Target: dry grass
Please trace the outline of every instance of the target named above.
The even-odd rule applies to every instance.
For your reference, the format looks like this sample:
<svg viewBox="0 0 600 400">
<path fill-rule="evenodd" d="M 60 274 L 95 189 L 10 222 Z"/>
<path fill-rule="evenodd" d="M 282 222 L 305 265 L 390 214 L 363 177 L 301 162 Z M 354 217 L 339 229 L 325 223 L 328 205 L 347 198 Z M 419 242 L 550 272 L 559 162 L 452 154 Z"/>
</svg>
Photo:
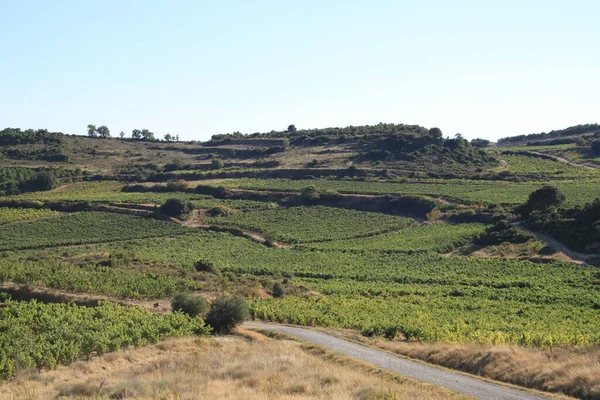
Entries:
<svg viewBox="0 0 600 400">
<path fill-rule="evenodd" d="M 52 371 L 22 376 L 0 388 L 0 399 L 52 399 L 56 398 L 143 399 L 329 399 L 459 399 L 464 397 L 436 387 L 412 381 L 396 381 L 368 373 L 359 368 L 332 363 L 303 351 L 300 345 L 294 342 L 273 340 L 253 332 L 240 331 L 242 337 L 223 337 L 216 339 L 174 339 L 153 346 L 109 354 L 101 358 Z"/>
<path fill-rule="evenodd" d="M 369 344 L 375 347 L 416 359 L 481 376 L 486 378 L 549 392 L 560 393 L 584 399 L 600 399 L 600 348 L 568 349 L 564 348 L 544 349 L 529 349 L 517 346 L 495 346 L 463 345 L 436 343 L 428 344 L 393 341 L 377 338 L 366 338 L 350 331 L 328 331 L 338 336 Z"/>
</svg>

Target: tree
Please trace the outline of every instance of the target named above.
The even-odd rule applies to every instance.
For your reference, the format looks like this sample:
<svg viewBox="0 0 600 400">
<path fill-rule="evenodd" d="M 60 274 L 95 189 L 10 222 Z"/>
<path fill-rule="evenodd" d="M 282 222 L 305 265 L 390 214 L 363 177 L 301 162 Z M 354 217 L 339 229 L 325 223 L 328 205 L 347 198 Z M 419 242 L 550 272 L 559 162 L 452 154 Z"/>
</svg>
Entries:
<svg viewBox="0 0 600 400">
<path fill-rule="evenodd" d="M 97 137 L 98 133 L 97 134 L 97 129 L 95 125 L 90 124 L 90 125 L 87 126 L 88 132 L 88 136 L 93 137 Z"/>
<path fill-rule="evenodd" d="M 275 282 L 273 286 L 272 293 L 273 297 L 278 298 L 283 297 L 285 293 L 285 289 L 283 285 L 279 282 Z"/>
<path fill-rule="evenodd" d="M 100 138 L 107 138 L 111 137 L 109 128 L 106 126 L 103 125 L 99 127 L 96 130 Z"/>
<path fill-rule="evenodd" d="M 121 131 L 119 135 L 122 140 L 125 136 L 125 132 L 123 131 Z"/>
<path fill-rule="evenodd" d="M 171 301 L 171 308 L 173 312 L 180 311 L 192 317 L 201 316 L 205 314 L 208 309 L 208 305 L 206 301 L 203 297 L 193 295 L 189 293 L 180 293 L 175 295 Z"/>
<path fill-rule="evenodd" d="M 567 197 L 557 188 L 555 186 L 547 185 L 535 191 L 530 194 L 527 202 L 517 208 L 517 212 L 520 213 L 523 218 L 527 218 L 533 211 L 543 211 L 547 210 L 551 207 L 558 207 Z"/>
<path fill-rule="evenodd" d="M 132 132 L 132 138 L 138 140 L 140 140 L 142 137 L 142 131 L 138 129 L 134 129 Z"/>
<path fill-rule="evenodd" d="M 476 138 L 477 139 L 472 139 L 470 143 L 474 147 L 480 148 L 484 148 L 489 146 L 491 142 L 490 141 L 486 139 Z"/>
<path fill-rule="evenodd" d="M 185 219 L 190 216 L 194 209 L 195 209 L 195 205 L 191 202 L 179 199 L 169 199 L 164 203 L 163 203 L 159 209 L 159 212 L 167 215 L 173 217 L 181 219 Z"/>
<path fill-rule="evenodd" d="M 38 173 L 30 180 L 25 183 L 25 190 L 30 191 L 52 190 L 56 187 L 57 183 L 54 173 L 50 172 L 43 171 Z"/>
<path fill-rule="evenodd" d="M 164 140 L 168 142 L 171 142 L 174 138 L 173 136 L 168 133 L 164 135 Z"/>
<path fill-rule="evenodd" d="M 288 126 L 287 131 L 288 132 L 296 132 L 297 130 L 297 129 L 294 124 L 292 124 Z"/>
<path fill-rule="evenodd" d="M 212 169 L 216 170 L 221 169 L 224 167 L 224 163 L 223 162 L 220 158 L 217 158 L 212 160 L 211 165 Z"/>
<path fill-rule="evenodd" d="M 591 147 L 592 153 L 596 155 L 600 155 L 600 139 L 596 139 L 591 143 Z"/>
<path fill-rule="evenodd" d="M 175 136 L 175 141 L 178 142 L 179 140 L 179 136 L 177 133 Z"/>
<path fill-rule="evenodd" d="M 249 309 L 248 305 L 244 299 L 238 296 L 231 297 L 222 297 L 218 298 L 213 302 L 209 311 L 205 319 L 206 322 L 213 327 L 214 332 L 222 334 L 230 332 L 234 327 L 243 322 L 249 318 Z"/>
<path fill-rule="evenodd" d="M 154 133 L 150 131 L 147 129 L 143 129 L 141 132 L 142 141 L 143 140 L 150 141 L 154 141 L 155 139 Z"/>
</svg>

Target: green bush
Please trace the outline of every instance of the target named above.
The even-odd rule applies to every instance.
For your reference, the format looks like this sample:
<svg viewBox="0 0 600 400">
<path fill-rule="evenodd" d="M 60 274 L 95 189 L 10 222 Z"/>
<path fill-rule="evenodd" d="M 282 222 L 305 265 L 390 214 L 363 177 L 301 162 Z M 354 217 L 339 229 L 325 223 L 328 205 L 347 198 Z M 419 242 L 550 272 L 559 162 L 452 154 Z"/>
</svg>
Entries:
<svg viewBox="0 0 600 400">
<path fill-rule="evenodd" d="M 224 164 L 222 160 L 217 158 L 218 159 L 213 159 L 211 163 L 211 168 L 214 170 L 218 170 L 223 168 L 224 166 Z"/>
<path fill-rule="evenodd" d="M 273 286 L 272 293 L 273 297 L 278 298 L 283 297 L 285 293 L 285 289 L 283 285 L 279 282 L 275 282 L 275 283 Z"/>
<path fill-rule="evenodd" d="M 194 266 L 195 270 L 199 272 L 205 272 L 214 274 L 218 274 L 220 271 L 218 267 L 212 262 L 204 260 L 200 260 L 196 262 L 195 261 Z"/>
<path fill-rule="evenodd" d="M 189 293 L 179 293 L 174 296 L 171 302 L 172 311 L 180 311 L 192 317 L 201 316 L 205 314 L 208 309 L 208 305 L 206 301 L 203 297 L 193 295 Z"/>
<path fill-rule="evenodd" d="M 163 204 L 162 204 L 159 210 L 162 213 L 175 218 L 184 219 L 188 217 L 192 212 L 195 208 L 194 204 L 188 201 L 183 200 L 179 199 L 169 199 Z"/>
<path fill-rule="evenodd" d="M 213 302 L 205 320 L 208 324 L 212 326 L 215 333 L 224 334 L 230 332 L 234 327 L 248 319 L 249 315 L 249 307 L 245 300 L 241 297 L 237 296 L 231 297 L 222 297 L 218 298 Z"/>
<path fill-rule="evenodd" d="M 238 214 L 240 213 L 240 211 L 226 206 L 217 206 L 212 208 L 207 211 L 207 214 L 214 217 L 219 216 L 228 216 Z"/>
</svg>

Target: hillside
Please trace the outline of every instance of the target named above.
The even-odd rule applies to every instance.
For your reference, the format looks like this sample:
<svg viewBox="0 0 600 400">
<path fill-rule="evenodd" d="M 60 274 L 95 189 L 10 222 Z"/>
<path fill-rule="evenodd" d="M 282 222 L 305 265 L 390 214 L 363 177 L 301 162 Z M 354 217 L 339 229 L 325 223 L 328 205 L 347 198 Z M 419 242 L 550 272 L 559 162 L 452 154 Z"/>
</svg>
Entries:
<svg viewBox="0 0 600 400">
<path fill-rule="evenodd" d="M 118 350 L 153 344 L 169 337 L 209 336 L 222 330 L 216 315 L 219 304 L 247 307 L 240 317 L 319 328 L 446 366 L 527 387 L 592 399 L 600 393 L 598 366 L 600 274 L 592 265 L 599 262 L 600 172 L 595 166 L 562 160 L 546 152 L 551 146 L 478 149 L 459 136 L 445 139 L 440 130 L 406 125 L 382 124 L 373 126 L 286 131 L 246 135 L 217 135 L 205 143 L 72 136 L 42 131 L 2 130 L 0 170 L 0 274 L 4 302 L 0 314 L 15 318 L 0 320 L 10 339 L 0 343 L 0 378 L 11 381 L 23 367 L 49 370 L 87 358 L 98 360 Z M 326 393 L 307 377 L 303 393 Z M 148 393 L 149 374 L 141 372 L 140 392 Z M 202 338 L 202 353 L 219 340 Z M 582 367 L 565 373 L 567 361 L 574 360 Z M 289 350 L 301 364 L 309 361 L 295 350 Z M 110 376 L 111 391 L 123 383 Z M 570 251 L 553 249 L 554 239 Z M 250 354 L 253 345 L 245 343 L 238 346 Z M 560 361 L 547 366 L 548 353 Z M 221 374 L 205 385 L 220 384 Z M 342 377 L 338 389 L 349 393 Z M 76 302 L 80 307 L 65 307 L 64 302 Z M 483 358 L 474 366 L 471 362 L 477 354 Z M 73 321 L 79 321 L 84 331 L 77 330 Z M 49 321 L 41 326 L 30 321 Z"/>
<path fill-rule="evenodd" d="M 246 135 L 215 135 L 209 142 L 174 142 L 77 136 L 41 131 L 6 129 L 0 132 L 0 141 L 3 145 L 0 155 L 0 166 L 27 167 L 78 168 L 87 173 L 109 175 L 126 175 L 138 172 L 146 175 L 158 172 L 209 171 L 215 168 L 214 159 L 221 159 L 223 171 L 236 171 L 242 169 L 263 170 L 303 170 L 309 176 L 313 170 L 315 175 L 331 174 L 352 167 L 369 170 L 376 174 L 386 170 L 390 173 L 449 173 L 468 174 L 494 167 L 497 162 L 484 152 L 471 146 L 468 141 L 460 138 L 444 139 L 440 130 L 435 128 L 430 130 L 416 126 L 381 124 L 373 126 L 338 128 Z"/>
</svg>

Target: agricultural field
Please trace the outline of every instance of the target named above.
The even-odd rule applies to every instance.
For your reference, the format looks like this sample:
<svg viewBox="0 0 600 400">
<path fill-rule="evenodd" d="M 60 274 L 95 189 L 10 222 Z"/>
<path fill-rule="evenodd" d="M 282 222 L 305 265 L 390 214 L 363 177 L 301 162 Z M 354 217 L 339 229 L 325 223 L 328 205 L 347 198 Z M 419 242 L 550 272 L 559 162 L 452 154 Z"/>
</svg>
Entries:
<svg viewBox="0 0 600 400">
<path fill-rule="evenodd" d="M 184 192 L 166 192 L 162 193 L 150 192 L 125 192 L 121 190 L 127 185 L 116 181 L 95 181 L 91 182 L 77 182 L 52 191 L 26 193 L 13 196 L 6 196 L 6 200 L 55 201 L 105 203 L 127 203 L 160 205 L 168 199 L 173 198 L 190 201 L 199 208 L 206 209 L 221 205 L 225 205 L 232 208 L 264 208 L 264 203 L 246 200 L 216 200 L 210 196 Z"/>
<path fill-rule="evenodd" d="M 526 201 L 530 193 L 547 184 L 553 184 L 566 194 L 566 205 L 583 205 L 592 201 L 600 195 L 600 180 L 594 179 L 520 183 L 497 181 L 466 181 L 457 180 L 445 182 L 437 179 L 428 181 L 418 180 L 411 182 L 385 182 L 341 180 L 290 180 L 268 179 L 237 179 L 214 184 L 218 186 L 256 190 L 269 190 L 297 192 L 307 187 L 313 187 L 320 191 L 333 190 L 342 193 L 350 193 L 384 195 L 422 195 L 445 198 L 469 204 L 477 203 L 488 205 L 517 205 Z"/>
<path fill-rule="evenodd" d="M 557 208 L 582 207 L 600 197 L 600 177 L 596 171 L 542 158 L 487 151 L 505 163 L 499 163 L 472 148 L 473 162 L 460 167 L 470 173 L 463 179 L 389 174 L 380 168 L 394 162 L 391 154 L 383 162 L 348 160 L 349 154 L 337 143 L 307 149 L 299 140 L 296 148 L 267 154 L 258 148 L 185 145 L 186 155 L 180 163 L 170 152 L 166 157 L 173 165 L 150 166 L 122 180 L 81 180 L 81 175 L 56 183 L 51 190 L 28 191 L 0 198 L 0 284 L 109 301 L 95 308 L 5 300 L 0 315 L 16 314 L 17 325 L 5 328 L 10 340 L 0 339 L 0 379 L 10 379 L 20 365 L 49 368 L 84 357 L 135 345 L 151 344 L 165 337 L 209 333 L 203 320 L 161 310 L 165 315 L 123 304 L 142 304 L 150 310 L 155 303 L 168 304 L 174 295 L 195 293 L 212 301 L 223 294 L 244 296 L 254 319 L 309 326 L 350 329 L 361 335 L 423 344 L 524 346 L 530 350 L 600 346 L 600 274 L 596 267 L 570 262 L 578 259 L 549 249 L 546 242 L 514 226 L 519 217 L 513 208 L 526 202 L 533 191 L 551 184 L 567 197 Z M 231 149 L 247 158 L 231 162 L 222 179 L 178 181 L 188 174 L 196 176 L 215 154 L 232 154 Z M 270 168 L 243 168 L 242 163 L 273 162 L 296 167 L 289 179 L 243 178 L 239 176 L 260 176 Z M 306 179 L 310 171 L 300 171 L 307 163 L 323 169 L 334 166 L 361 173 Z M 186 211 L 173 215 L 158 207 L 171 199 Z M 427 212 L 409 213 L 418 200 L 429 202 Z M 506 256 L 490 251 L 501 246 L 519 248 Z M 326 151 L 339 151 L 329 166 Z M 21 346 L 17 364 L 9 358 Z M 412 163 L 408 154 L 396 166 Z M 255 160 L 248 155 L 255 152 L 265 159 Z M 565 223 L 574 212 L 563 212 Z M 30 322 L 48 321 L 43 327 Z"/>
<path fill-rule="evenodd" d="M 13 208 L 4 207 L 0 207 L 0 225 L 7 224 L 7 223 L 25 221 L 34 220 L 53 217 L 60 215 L 60 213 L 52 210 L 46 209 Z"/>
<path fill-rule="evenodd" d="M 52 369 L 61 364 L 70 364 L 79 356 L 90 356 L 94 354 L 102 354 L 130 346 L 139 346 L 160 341 L 166 337 L 184 336 L 194 334 L 206 335 L 210 332 L 202 320 L 191 318 L 181 313 L 165 315 L 154 314 L 149 311 L 133 307 L 123 307 L 108 303 L 95 308 L 81 307 L 64 304 L 45 304 L 34 302 L 14 302 L 9 300 L 5 302 L 0 310 L 0 329 L 3 333 L 0 349 L 0 380 L 10 379 L 19 369 L 36 368 Z"/>
<path fill-rule="evenodd" d="M 473 236 L 484 231 L 486 225 L 475 223 L 467 223 L 463 224 L 430 224 L 367 237 L 331 241 L 307 245 L 307 247 L 323 250 L 351 251 L 362 251 L 375 250 L 380 251 L 414 253 L 432 251 L 442 253 L 449 251 L 471 240 Z"/>
<path fill-rule="evenodd" d="M 312 207 L 297 207 L 249 212 L 223 217 L 218 217 L 212 220 L 214 223 L 233 226 L 245 229 L 255 230 L 269 237 L 289 243 L 302 243 L 330 241 L 359 236 L 366 236 L 404 228 L 414 223 L 412 219 L 371 212 L 365 212 L 318 206 Z"/>
<path fill-rule="evenodd" d="M 29 221 L 0 227 L 0 235 L 2 239 L 0 250 L 12 250 L 53 246 L 60 246 L 86 243 L 115 241 L 134 238 L 184 234 L 185 230 L 179 226 L 169 222 L 129 215 L 122 215 L 110 213 L 94 212 L 79 213 L 67 214 L 35 221 Z"/>
<path fill-rule="evenodd" d="M 476 342 L 485 344 L 514 343 L 527 346 L 592 345 L 600 340 L 595 308 L 599 306 L 598 299 L 597 272 L 591 269 L 566 263 L 537 264 L 529 261 L 438 255 L 439 243 L 430 239 L 429 253 L 417 254 L 395 253 L 384 250 L 365 250 L 358 253 L 332 249 L 321 251 L 300 248 L 284 249 L 271 248 L 220 232 L 199 232 L 181 236 L 131 240 L 117 243 L 77 246 L 53 252 L 46 250 L 44 256 L 51 259 L 76 258 L 78 254 L 105 252 L 111 254 L 125 254 L 123 266 L 133 260 L 142 265 L 161 265 L 166 269 L 194 272 L 194 262 L 212 263 L 222 276 L 248 275 L 271 280 L 287 279 L 288 284 L 312 288 L 317 294 L 308 297 L 290 295 L 280 299 L 253 299 L 252 308 L 255 316 L 264 319 L 309 325 L 334 326 L 378 333 L 395 332 L 416 340 L 461 343 Z M 432 236 L 431 229 L 405 228 L 402 232 L 414 230 L 415 244 Z M 35 258 L 35 252 L 30 252 L 27 258 Z M 481 227 L 468 225 L 476 231 Z M 65 268 L 58 263 L 55 269 Z M 108 290 L 97 287 L 95 291 Z"/>
<path fill-rule="evenodd" d="M 546 159 L 539 157 L 520 155 L 500 155 L 497 156 L 508 164 L 508 171 L 517 174 L 544 174 L 553 177 L 567 178 L 592 177 L 600 177 L 600 170 L 590 169 L 585 169 L 581 167 L 550 159 Z"/>
</svg>

